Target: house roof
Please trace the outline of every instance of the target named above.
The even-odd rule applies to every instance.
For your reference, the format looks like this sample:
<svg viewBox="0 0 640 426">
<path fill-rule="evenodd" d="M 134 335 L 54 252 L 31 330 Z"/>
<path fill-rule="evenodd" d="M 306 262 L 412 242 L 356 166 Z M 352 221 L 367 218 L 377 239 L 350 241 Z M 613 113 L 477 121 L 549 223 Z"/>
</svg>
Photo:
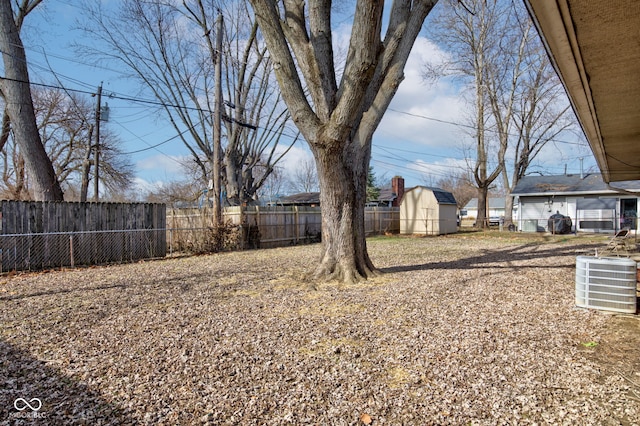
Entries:
<svg viewBox="0 0 640 426">
<path fill-rule="evenodd" d="M 452 193 L 444 190 L 440 188 L 421 186 L 416 186 L 405 191 L 405 194 L 411 191 L 418 190 L 418 189 L 431 191 L 434 195 L 438 204 L 451 204 L 456 205 L 457 203 Z"/>
<path fill-rule="evenodd" d="M 320 203 L 320 192 L 305 192 L 291 195 L 279 198 L 277 203 L 284 205 L 297 205 L 316 204 Z"/>
<path fill-rule="evenodd" d="M 577 175 L 535 176 L 526 176 L 521 179 L 512 191 L 510 195 L 517 196 L 538 196 L 561 195 L 584 195 L 607 194 L 614 194 L 622 191 L 616 191 L 617 188 L 623 191 L 640 191 L 640 180 L 619 182 L 609 185 L 603 181 L 602 174 L 589 174 L 582 177 Z"/>
<path fill-rule="evenodd" d="M 395 193 L 391 187 L 383 187 L 385 188 L 380 188 L 380 192 L 378 197 L 377 200 L 373 200 L 371 201 L 386 202 L 390 202 L 396 199 L 397 198 L 397 194 Z"/>
<path fill-rule="evenodd" d="M 640 82 L 637 78 L 640 74 L 640 11 L 637 0 L 617 0 L 597 1 L 575 0 L 525 0 L 526 5 L 550 56 L 551 60 L 567 91 L 572 105 L 593 152 L 605 182 L 615 182 L 640 179 Z"/>
<path fill-rule="evenodd" d="M 488 199 L 489 209 L 505 209 L 505 197 L 489 197 Z M 473 198 L 463 207 L 466 209 L 477 209 L 478 205 L 478 198 Z"/>
<path fill-rule="evenodd" d="M 277 204 L 286 205 L 299 205 L 320 204 L 320 192 L 305 192 L 282 197 L 278 198 Z M 393 201 L 398 195 L 389 187 L 385 188 L 381 188 L 379 196 L 377 199 L 371 201 L 386 202 Z"/>
</svg>

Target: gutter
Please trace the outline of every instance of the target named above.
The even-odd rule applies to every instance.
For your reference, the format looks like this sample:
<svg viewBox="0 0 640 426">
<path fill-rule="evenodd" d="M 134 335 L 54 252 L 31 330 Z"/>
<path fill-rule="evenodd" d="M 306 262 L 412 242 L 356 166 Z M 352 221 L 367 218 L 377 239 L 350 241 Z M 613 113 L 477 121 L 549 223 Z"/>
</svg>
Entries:
<svg viewBox="0 0 640 426">
<path fill-rule="evenodd" d="M 612 187 L 610 183 L 606 183 L 607 188 L 617 193 L 625 194 L 629 195 L 640 196 L 640 191 L 633 191 L 620 188 Z"/>
</svg>

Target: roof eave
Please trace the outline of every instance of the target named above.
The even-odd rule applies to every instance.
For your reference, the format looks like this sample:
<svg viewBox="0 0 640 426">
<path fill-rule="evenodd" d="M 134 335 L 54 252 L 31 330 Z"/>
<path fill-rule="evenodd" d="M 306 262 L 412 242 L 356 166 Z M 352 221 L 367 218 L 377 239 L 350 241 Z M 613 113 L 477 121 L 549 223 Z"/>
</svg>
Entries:
<svg viewBox="0 0 640 426">
<path fill-rule="evenodd" d="M 589 84 L 589 79 L 584 67 L 567 0 L 525 0 L 525 4 L 543 42 L 549 57 L 567 92 L 573 109 L 586 136 L 604 180 L 608 184 L 611 180 L 611 176 L 596 111 Z"/>
</svg>

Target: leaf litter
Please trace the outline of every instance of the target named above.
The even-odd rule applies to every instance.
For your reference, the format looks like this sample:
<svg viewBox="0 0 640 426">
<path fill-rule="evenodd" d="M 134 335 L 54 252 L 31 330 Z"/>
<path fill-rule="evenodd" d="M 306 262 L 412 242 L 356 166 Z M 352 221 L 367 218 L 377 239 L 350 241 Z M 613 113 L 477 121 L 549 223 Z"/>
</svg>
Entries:
<svg viewBox="0 0 640 426">
<path fill-rule="evenodd" d="M 338 425 L 373 424 L 613 424 L 636 425 L 640 416 L 640 334 L 620 333 L 621 316 L 574 308 L 575 255 L 592 254 L 595 242 L 582 238 L 524 240 L 517 238 L 452 236 L 435 238 L 375 238 L 367 242 L 372 259 L 386 274 L 361 284 L 310 283 L 304 278 L 320 253 L 317 245 L 232 253 L 7 277 L 0 293 L 0 422 L 19 425 L 25 416 L 13 407 L 17 398 L 38 398 L 43 402 L 38 414 L 52 424 L 327 424 Z M 636 327 L 637 317 L 624 317 L 626 327 Z"/>
</svg>

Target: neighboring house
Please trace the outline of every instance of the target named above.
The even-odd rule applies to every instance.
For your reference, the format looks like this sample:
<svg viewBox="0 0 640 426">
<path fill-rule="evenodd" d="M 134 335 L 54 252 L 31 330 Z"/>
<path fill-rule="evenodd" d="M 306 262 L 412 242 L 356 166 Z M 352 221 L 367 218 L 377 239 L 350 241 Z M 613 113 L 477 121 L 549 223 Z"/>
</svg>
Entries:
<svg viewBox="0 0 640 426">
<path fill-rule="evenodd" d="M 377 206 L 386 207 L 398 207 L 401 198 L 404 193 L 404 179 L 399 176 L 395 176 L 391 182 L 391 186 L 382 188 L 376 200 L 372 200 L 367 203 L 367 207 L 373 207 Z M 320 205 L 320 192 L 306 192 L 278 198 L 276 202 L 268 203 L 272 205 L 291 206 L 306 206 L 315 207 Z"/>
<path fill-rule="evenodd" d="M 505 216 L 505 197 L 488 197 L 489 213 L 486 217 L 501 217 Z M 478 199 L 473 197 L 469 202 L 461 211 L 461 218 L 466 219 L 476 219 L 478 212 Z M 517 217 L 517 206 L 514 204 L 512 215 L 514 221 Z"/>
<path fill-rule="evenodd" d="M 457 204 L 453 194 L 438 188 L 434 188 L 419 186 L 406 190 L 400 204 L 400 234 L 415 234 L 438 235 L 453 233 L 457 232 Z"/>
<path fill-rule="evenodd" d="M 399 207 L 403 195 L 405 191 L 403 178 L 399 176 L 392 177 L 391 186 L 380 188 L 379 197 L 375 200 L 371 200 L 367 202 L 367 206 Z"/>
<path fill-rule="evenodd" d="M 556 212 L 571 218 L 573 231 L 600 232 L 614 232 L 623 227 L 627 227 L 637 231 L 638 201 L 640 194 L 640 181 L 631 181 L 617 182 L 608 186 L 603 180 L 600 174 L 590 174 L 586 175 L 532 176 L 523 177 L 510 194 L 516 198 L 513 205 L 519 205 L 516 223 L 519 230 L 527 232 L 546 231 L 548 218 Z"/>
<path fill-rule="evenodd" d="M 278 206 L 301 206 L 316 207 L 320 205 L 320 192 L 305 192 L 282 197 L 278 198 L 276 202 L 270 203 Z"/>
</svg>

